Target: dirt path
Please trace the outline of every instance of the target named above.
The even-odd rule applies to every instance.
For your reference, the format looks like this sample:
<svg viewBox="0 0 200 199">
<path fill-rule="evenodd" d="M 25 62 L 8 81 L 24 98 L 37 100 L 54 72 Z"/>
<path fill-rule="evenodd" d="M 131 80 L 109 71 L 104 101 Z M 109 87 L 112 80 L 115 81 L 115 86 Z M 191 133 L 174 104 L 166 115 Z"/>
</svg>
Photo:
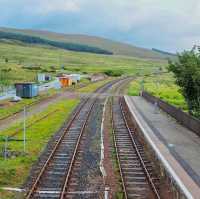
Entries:
<svg viewBox="0 0 200 199">
<path fill-rule="evenodd" d="M 27 113 L 27 115 L 28 117 L 41 112 L 51 104 L 52 104 L 62 99 L 68 99 L 77 98 L 78 96 L 78 95 L 72 92 L 66 91 L 61 93 L 53 95 L 53 96 L 46 99 L 42 100 L 36 104 L 28 108 Z M 13 124 L 18 122 L 22 121 L 23 117 L 23 111 L 18 113 L 17 113 L 3 120 L 0 120 L 0 131 L 4 130 Z"/>
</svg>

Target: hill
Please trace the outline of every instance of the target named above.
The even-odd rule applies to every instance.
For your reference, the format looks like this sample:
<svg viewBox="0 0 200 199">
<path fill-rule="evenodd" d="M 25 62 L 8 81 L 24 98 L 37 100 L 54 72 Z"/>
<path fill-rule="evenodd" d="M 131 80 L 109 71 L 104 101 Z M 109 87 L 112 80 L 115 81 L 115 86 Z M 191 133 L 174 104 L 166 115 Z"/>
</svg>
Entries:
<svg viewBox="0 0 200 199">
<path fill-rule="evenodd" d="M 1 86 L 1 78 L 6 79 L 5 84 L 13 84 L 14 82 L 29 81 L 27 82 L 34 81 L 37 73 L 47 73 L 53 76 L 60 73 L 80 73 L 84 74 L 97 73 L 106 73 L 130 75 L 148 74 L 158 70 L 158 68 L 164 68 L 167 62 L 164 60 L 150 60 L 131 57 L 121 56 L 107 56 L 109 55 L 81 52 L 77 52 L 65 50 L 58 48 L 50 47 L 47 45 L 32 45 L 17 41 L 13 40 L 4 40 L 6 39 L 0 41 L 0 88 Z M 3 75 L 5 71 L 7 75 Z"/>
<path fill-rule="evenodd" d="M 0 40 L 6 41 L 5 40 L 6 38 L 6 40 L 22 42 L 26 44 L 43 45 L 59 48 L 72 51 L 82 52 L 86 52 L 100 54 L 104 54 L 111 55 L 114 53 L 95 47 L 91 47 L 87 45 L 71 43 L 67 42 L 55 41 L 38 37 L 39 36 L 34 36 L 18 33 L 8 32 L 0 31 Z"/>
<path fill-rule="evenodd" d="M 158 49 L 152 48 L 153 51 L 157 52 L 170 56 L 174 56 L 175 58 L 176 54 L 175 53 L 171 53 L 166 51 L 163 51 Z"/>
<path fill-rule="evenodd" d="M 4 28 L 0 28 L 0 31 L 8 32 L 12 33 L 25 34 L 30 36 L 34 36 L 54 41 L 61 42 L 76 44 L 85 45 L 92 47 L 94 47 L 105 50 L 109 52 L 111 52 L 116 55 L 135 57 L 149 59 L 161 59 L 173 58 L 174 56 L 165 53 L 154 51 L 155 50 L 146 49 L 123 43 L 114 41 L 108 39 L 92 36 L 85 35 L 71 34 L 64 34 L 46 31 L 36 30 L 20 29 Z"/>
</svg>

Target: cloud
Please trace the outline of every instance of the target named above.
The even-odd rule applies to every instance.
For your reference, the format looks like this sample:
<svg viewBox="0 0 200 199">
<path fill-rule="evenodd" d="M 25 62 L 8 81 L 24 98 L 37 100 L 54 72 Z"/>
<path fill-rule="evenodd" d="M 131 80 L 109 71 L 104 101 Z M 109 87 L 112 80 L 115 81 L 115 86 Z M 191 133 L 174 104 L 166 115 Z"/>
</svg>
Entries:
<svg viewBox="0 0 200 199">
<path fill-rule="evenodd" d="M 38 1 L 38 5 L 36 9 L 36 13 L 37 12 L 40 14 L 46 14 L 54 12 L 76 12 L 80 10 L 79 6 L 75 1 L 71 0 L 41 0 L 43 1 Z"/>
<path fill-rule="evenodd" d="M 200 0 L 194 0 L 124 0 L 16 0 L 14 1 L 0 0 L 1 10 L 0 26 L 12 26 L 20 28 L 40 28 L 54 31 L 58 31 L 68 33 L 80 33 L 107 37 L 149 48 L 154 47 L 173 51 L 187 49 L 191 48 L 194 43 L 198 43 L 200 40 L 200 11 Z"/>
</svg>

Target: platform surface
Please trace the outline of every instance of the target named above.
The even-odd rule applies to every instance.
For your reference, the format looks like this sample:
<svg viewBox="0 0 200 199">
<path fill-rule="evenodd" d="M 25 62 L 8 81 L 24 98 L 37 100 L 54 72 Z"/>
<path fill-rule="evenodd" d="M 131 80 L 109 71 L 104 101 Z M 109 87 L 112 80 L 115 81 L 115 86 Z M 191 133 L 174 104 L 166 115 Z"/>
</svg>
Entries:
<svg viewBox="0 0 200 199">
<path fill-rule="evenodd" d="M 187 189 L 187 191 L 191 192 L 191 198 L 200 198 L 200 138 L 196 134 L 184 127 L 177 123 L 176 120 L 157 108 L 152 104 L 148 102 L 142 97 L 127 97 L 126 95 L 125 99 L 130 109 L 133 114 L 137 118 L 139 122 L 143 127 L 147 136 L 148 136 L 155 145 L 159 152 L 163 155 L 164 159 L 169 166 L 175 174 L 178 180 L 180 180 L 183 187 Z"/>
</svg>

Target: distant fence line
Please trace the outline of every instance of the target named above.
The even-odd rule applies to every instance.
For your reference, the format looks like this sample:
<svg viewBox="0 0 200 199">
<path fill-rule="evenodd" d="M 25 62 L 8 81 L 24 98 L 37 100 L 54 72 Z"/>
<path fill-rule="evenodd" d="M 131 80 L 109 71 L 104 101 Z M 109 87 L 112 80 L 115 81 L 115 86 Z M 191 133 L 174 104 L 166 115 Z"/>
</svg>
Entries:
<svg viewBox="0 0 200 199">
<path fill-rule="evenodd" d="M 178 122 L 187 128 L 191 130 L 197 134 L 199 137 L 200 135 L 200 120 L 197 119 L 184 112 L 180 109 L 176 108 L 175 106 L 171 105 L 168 103 L 162 100 L 161 99 L 154 96 L 145 91 L 142 92 L 142 97 L 143 97 L 148 101 L 154 104 L 155 103 L 157 103 L 158 107 L 167 113 L 171 116 L 175 118 Z"/>
</svg>

